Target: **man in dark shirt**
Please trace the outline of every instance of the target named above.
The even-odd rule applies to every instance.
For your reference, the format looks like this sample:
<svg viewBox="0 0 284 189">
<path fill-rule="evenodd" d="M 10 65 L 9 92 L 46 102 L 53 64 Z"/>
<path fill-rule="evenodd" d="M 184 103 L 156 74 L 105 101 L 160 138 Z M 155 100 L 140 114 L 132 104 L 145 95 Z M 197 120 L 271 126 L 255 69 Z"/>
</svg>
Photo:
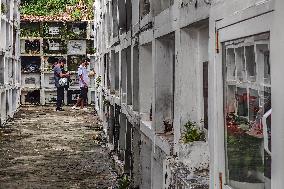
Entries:
<svg viewBox="0 0 284 189">
<path fill-rule="evenodd" d="M 68 72 L 64 73 L 62 73 L 62 69 L 60 68 L 64 67 L 65 62 L 66 64 L 66 59 L 62 58 L 60 59 L 59 59 L 57 63 L 54 67 L 54 73 L 55 85 L 57 89 L 57 96 L 56 111 L 63 111 L 62 107 L 62 103 L 64 98 L 64 86 L 61 86 L 59 83 L 60 78 L 64 78 L 69 76 L 69 74 Z"/>
</svg>

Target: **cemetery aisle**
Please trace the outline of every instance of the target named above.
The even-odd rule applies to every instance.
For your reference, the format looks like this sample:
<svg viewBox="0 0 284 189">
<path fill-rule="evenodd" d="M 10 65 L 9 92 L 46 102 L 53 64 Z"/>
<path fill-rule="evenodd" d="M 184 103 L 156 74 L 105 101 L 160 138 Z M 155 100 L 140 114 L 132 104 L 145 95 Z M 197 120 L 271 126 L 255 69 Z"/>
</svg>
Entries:
<svg viewBox="0 0 284 189">
<path fill-rule="evenodd" d="M 112 167 L 112 161 L 104 142 L 102 127 L 96 115 L 92 112 L 74 111 L 68 110 L 64 112 L 55 112 L 53 107 L 23 107 L 16 115 L 13 121 L 8 122 L 6 127 L 0 129 L 0 188 L 10 189 L 8 188 L 19 188 L 23 189 L 28 188 L 108 188 L 115 185 L 116 175 Z"/>
</svg>

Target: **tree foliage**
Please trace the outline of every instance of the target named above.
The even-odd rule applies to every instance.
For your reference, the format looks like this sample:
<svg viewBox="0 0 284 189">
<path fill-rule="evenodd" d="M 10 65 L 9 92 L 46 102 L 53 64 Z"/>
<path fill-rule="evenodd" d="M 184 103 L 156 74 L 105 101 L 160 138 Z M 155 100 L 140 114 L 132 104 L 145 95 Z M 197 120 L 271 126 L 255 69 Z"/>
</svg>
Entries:
<svg viewBox="0 0 284 189">
<path fill-rule="evenodd" d="M 91 19 L 92 19 L 93 15 L 93 4 L 94 0 L 22 0 L 20 10 L 22 15 L 43 16 L 55 16 L 65 14 L 67 12 L 73 17 L 77 20 L 78 20 L 83 16 L 87 17 Z"/>
</svg>

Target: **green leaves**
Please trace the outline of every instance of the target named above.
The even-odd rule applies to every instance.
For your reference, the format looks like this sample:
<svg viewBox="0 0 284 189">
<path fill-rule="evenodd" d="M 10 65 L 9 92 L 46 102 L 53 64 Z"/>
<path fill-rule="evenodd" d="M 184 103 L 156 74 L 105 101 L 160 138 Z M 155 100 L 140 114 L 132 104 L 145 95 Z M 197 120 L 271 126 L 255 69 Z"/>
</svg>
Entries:
<svg viewBox="0 0 284 189">
<path fill-rule="evenodd" d="M 130 187 L 131 181 L 130 181 L 128 176 L 126 175 L 122 176 L 118 181 L 118 189 L 128 189 Z"/>
<path fill-rule="evenodd" d="M 82 16 L 82 13 L 80 9 L 76 8 L 73 12 L 72 11 L 71 18 L 76 21 L 80 21 Z"/>
<path fill-rule="evenodd" d="M 82 16 L 82 12 L 86 12 L 90 20 L 93 16 L 93 0 L 23 0 L 21 3 L 20 11 L 22 15 L 43 16 L 55 16 L 60 15 L 67 12 L 66 6 L 74 6 L 74 8 L 71 13 L 69 13 L 74 20 L 81 20 Z"/>
<path fill-rule="evenodd" d="M 1 12 L 2 14 L 6 14 L 8 11 L 7 6 L 3 3 L 1 3 Z"/>
<path fill-rule="evenodd" d="M 190 143 L 196 141 L 205 141 L 205 133 L 197 127 L 197 126 L 196 122 L 188 121 L 184 126 L 185 129 L 183 134 L 182 135 L 182 142 L 186 144 L 186 143 Z"/>
</svg>

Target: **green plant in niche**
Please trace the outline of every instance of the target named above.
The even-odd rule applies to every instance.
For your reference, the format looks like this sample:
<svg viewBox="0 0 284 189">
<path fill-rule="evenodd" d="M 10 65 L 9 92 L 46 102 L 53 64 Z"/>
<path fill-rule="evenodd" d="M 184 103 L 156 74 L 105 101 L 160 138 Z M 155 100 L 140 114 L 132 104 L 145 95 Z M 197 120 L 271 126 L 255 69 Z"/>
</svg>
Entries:
<svg viewBox="0 0 284 189">
<path fill-rule="evenodd" d="M 198 127 L 196 122 L 188 121 L 184 126 L 184 131 L 181 138 L 182 142 L 186 144 L 189 143 L 196 141 L 205 141 L 205 135 L 204 131 L 200 130 Z"/>
<path fill-rule="evenodd" d="M 85 39 L 87 37 L 86 33 L 87 23 L 85 22 L 78 22 L 76 23 L 67 23 L 67 29 L 65 34 L 65 38 L 68 39 Z"/>
<path fill-rule="evenodd" d="M 82 17 L 82 13 L 80 9 L 76 8 L 73 12 L 72 11 L 71 18 L 76 21 L 80 21 Z"/>
<path fill-rule="evenodd" d="M 129 179 L 129 176 L 125 175 L 121 177 L 118 181 L 118 189 L 126 189 L 130 188 L 130 183 L 131 183 Z"/>
<path fill-rule="evenodd" d="M 1 3 L 1 12 L 2 14 L 6 14 L 8 11 L 7 6 L 3 3 Z"/>
<path fill-rule="evenodd" d="M 101 82 L 101 76 L 98 76 L 96 79 L 96 88 L 98 89 L 99 86 Z"/>
<path fill-rule="evenodd" d="M 21 28 L 20 31 L 20 37 L 38 37 L 39 36 L 39 32 L 37 33 L 38 32 L 33 32 L 28 30 L 24 28 Z"/>
<path fill-rule="evenodd" d="M 40 31 L 35 28 L 32 27 L 28 28 L 22 27 L 20 30 L 20 37 L 40 37 Z"/>
<path fill-rule="evenodd" d="M 103 101 L 104 106 L 109 106 L 110 104 L 110 102 L 104 98 Z"/>
<path fill-rule="evenodd" d="M 87 48 L 87 54 L 95 54 L 96 52 L 96 48 Z"/>
<path fill-rule="evenodd" d="M 22 37 L 26 37 L 31 38 L 40 37 L 41 33 L 40 22 L 32 22 L 26 21 L 28 22 L 21 22 L 20 25 L 20 36 Z"/>
</svg>

